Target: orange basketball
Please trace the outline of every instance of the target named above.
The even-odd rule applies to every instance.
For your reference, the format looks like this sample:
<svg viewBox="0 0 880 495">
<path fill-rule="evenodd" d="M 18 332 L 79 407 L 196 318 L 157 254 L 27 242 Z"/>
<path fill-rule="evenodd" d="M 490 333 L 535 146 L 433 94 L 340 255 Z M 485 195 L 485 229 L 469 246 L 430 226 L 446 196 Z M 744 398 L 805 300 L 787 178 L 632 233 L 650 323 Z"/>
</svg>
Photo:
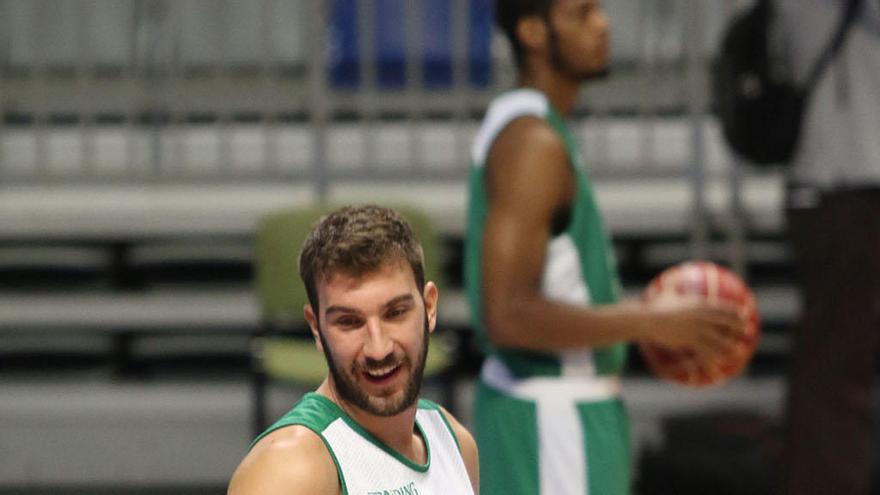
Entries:
<svg viewBox="0 0 880 495">
<path fill-rule="evenodd" d="M 746 334 L 733 352 L 718 362 L 705 363 L 697 360 L 693 351 L 686 349 L 673 349 L 646 342 L 639 344 L 641 353 L 648 365 L 659 377 L 690 386 L 703 386 L 721 383 L 741 373 L 753 355 L 760 335 L 760 322 L 755 298 L 752 292 L 742 279 L 729 270 L 710 262 L 686 262 L 667 269 L 654 279 L 643 292 L 644 300 L 650 300 L 671 295 L 678 297 L 697 297 L 709 301 L 726 301 L 738 308 L 748 322 Z"/>
</svg>

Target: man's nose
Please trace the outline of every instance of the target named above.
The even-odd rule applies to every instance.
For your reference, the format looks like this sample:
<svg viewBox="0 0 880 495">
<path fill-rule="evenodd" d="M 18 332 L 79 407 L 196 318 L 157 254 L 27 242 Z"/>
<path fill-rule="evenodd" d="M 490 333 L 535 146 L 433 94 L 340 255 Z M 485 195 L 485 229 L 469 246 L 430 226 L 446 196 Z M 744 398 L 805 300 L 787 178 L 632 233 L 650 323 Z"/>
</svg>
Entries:
<svg viewBox="0 0 880 495">
<path fill-rule="evenodd" d="M 393 343 L 384 328 L 381 322 L 376 319 L 367 321 L 367 337 L 364 346 L 364 353 L 365 357 L 376 360 L 382 360 L 393 352 Z"/>
</svg>

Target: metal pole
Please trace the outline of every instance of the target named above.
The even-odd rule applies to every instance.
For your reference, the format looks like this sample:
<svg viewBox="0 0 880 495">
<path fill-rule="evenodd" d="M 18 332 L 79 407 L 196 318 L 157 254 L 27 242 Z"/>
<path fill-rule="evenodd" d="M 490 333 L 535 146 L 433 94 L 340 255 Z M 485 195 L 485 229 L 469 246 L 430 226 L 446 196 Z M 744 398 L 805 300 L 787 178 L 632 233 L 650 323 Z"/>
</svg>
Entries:
<svg viewBox="0 0 880 495">
<path fill-rule="evenodd" d="M 143 69 L 147 66 L 148 61 L 144 52 L 144 48 L 149 45 L 148 33 L 150 28 L 147 19 L 147 7 L 144 0 L 135 0 L 132 5 L 130 23 L 131 21 L 131 36 L 127 63 L 123 61 L 122 78 L 128 86 L 135 90 L 126 103 L 124 122 L 125 130 L 125 165 L 126 175 L 143 179 L 143 175 L 149 171 L 143 170 L 138 171 L 135 167 L 137 143 L 140 129 L 136 124 L 138 109 L 146 110 L 143 106 L 143 91 L 140 91 L 149 76 L 149 72 Z"/>
<path fill-rule="evenodd" d="M 227 33 L 231 32 L 229 28 L 231 23 L 230 16 L 230 5 L 229 1 L 224 1 L 217 6 L 219 10 L 217 19 L 219 26 L 212 26 L 212 36 L 219 48 L 215 60 L 211 60 L 213 82 L 216 87 L 226 89 L 229 85 L 233 67 L 226 46 L 228 42 Z M 217 131 L 219 135 L 218 144 L 219 172 L 218 177 L 228 179 L 233 175 L 233 116 L 232 112 L 228 107 L 224 109 L 216 109 L 217 115 Z"/>
<path fill-rule="evenodd" d="M 314 158 L 312 166 L 312 174 L 317 200 L 322 201 L 327 199 L 329 186 L 327 152 L 328 110 L 326 89 L 326 65 L 327 7 L 326 0 L 311 0 L 314 22 L 310 23 L 311 32 L 309 37 L 311 58 L 310 63 L 309 77 L 311 98 L 309 99 L 314 143 Z"/>
<path fill-rule="evenodd" d="M 187 11 L 182 4 L 166 0 L 166 6 L 163 10 L 171 44 L 167 70 L 163 72 L 160 82 L 165 85 L 168 96 L 168 125 L 164 128 L 168 142 L 172 143 L 171 163 L 163 163 L 164 158 L 161 153 L 156 156 L 160 175 L 167 174 L 174 175 L 174 170 L 168 170 L 172 167 L 177 169 L 177 174 L 181 175 L 182 164 L 190 164 L 188 147 L 184 145 L 187 139 L 188 130 L 179 109 L 179 105 L 182 80 L 184 76 L 183 47 L 183 31 L 187 23 L 183 17 Z M 163 130 L 157 125 L 156 130 L 158 138 Z"/>
<path fill-rule="evenodd" d="M 274 95 L 277 86 L 275 66 L 277 59 L 274 48 L 274 24 L 275 4 L 274 0 L 264 0 L 261 4 L 261 44 L 260 71 L 264 89 L 267 95 Z M 278 127 L 270 101 L 272 97 L 262 99 L 265 103 L 261 106 L 261 121 L 264 149 L 263 174 L 266 176 L 273 175 L 281 176 L 281 162 L 278 149 Z"/>
<path fill-rule="evenodd" d="M 5 148 L 6 127 L 5 124 L 6 118 L 5 89 L 6 78 L 8 77 L 7 70 L 11 62 L 12 56 L 11 27 L 10 10 L 5 0 L 0 0 L 0 19 L 7 19 L 6 25 L 0 26 L 0 185 L 2 183 L 7 167 Z"/>
<path fill-rule="evenodd" d="M 732 163 L 728 164 L 728 175 L 730 202 L 729 206 L 730 212 L 728 219 L 727 239 L 729 263 L 734 271 L 744 278 L 747 274 L 747 250 L 746 213 L 742 192 L 744 184 L 743 161 L 734 156 Z M 726 2 L 723 16 L 728 19 L 733 13 L 735 7 Z"/>
<path fill-rule="evenodd" d="M 91 81 L 92 62 L 90 41 L 91 27 L 91 19 L 88 1 L 78 5 L 77 20 L 78 27 L 76 37 L 78 55 L 77 59 L 76 78 L 81 101 L 81 105 L 79 109 L 78 129 L 82 147 L 82 152 L 80 156 L 80 167 L 83 175 L 87 177 L 95 175 L 96 167 L 96 157 L 92 121 L 90 113 L 93 109 L 85 96 Z"/>
<path fill-rule="evenodd" d="M 167 82 L 171 77 L 178 54 L 179 43 L 175 26 L 176 13 L 172 11 L 174 4 L 159 0 L 146 0 L 144 10 L 146 31 L 144 35 L 145 44 L 144 61 L 145 86 L 148 96 L 145 109 L 148 119 L 145 130 L 149 142 L 150 156 L 148 165 L 151 178 L 156 181 L 162 179 L 164 166 L 162 129 L 173 129 L 175 123 L 173 110 L 174 88 Z M 168 145 L 176 158 L 176 141 L 169 137 Z M 162 124 L 160 113 L 165 111 L 166 107 L 169 114 L 167 124 Z"/>
<path fill-rule="evenodd" d="M 361 113 L 361 125 L 364 138 L 364 164 L 366 174 L 376 167 L 377 163 L 376 143 L 378 136 L 375 119 L 378 77 L 377 66 L 379 59 L 378 49 L 376 13 L 379 5 L 373 0 L 358 0 L 356 4 L 359 54 L 360 78 L 360 97 L 359 106 Z"/>
<path fill-rule="evenodd" d="M 466 0 L 451 0 L 452 36 L 453 92 L 455 104 L 455 115 L 453 121 L 453 125 L 455 140 L 455 158 L 462 169 L 469 163 L 468 144 L 471 138 L 466 126 L 471 97 L 468 78 L 469 71 L 470 49 L 469 37 L 470 33 L 469 20 L 470 22 L 469 7 L 470 3 Z"/>
<path fill-rule="evenodd" d="M 643 86 L 639 103 L 638 131 L 639 137 L 639 165 L 648 169 L 652 168 L 655 162 L 653 152 L 654 137 L 653 126 L 655 122 L 653 115 L 653 103 L 656 99 L 657 67 L 658 50 L 657 45 L 657 22 L 662 21 L 653 1 L 640 1 L 638 5 L 638 29 L 636 34 L 639 48 L 642 53 L 640 79 Z M 653 31 L 650 20 L 654 20 Z"/>
<path fill-rule="evenodd" d="M 707 212 L 705 167 L 706 159 L 704 127 L 705 109 L 697 96 L 703 92 L 701 72 L 705 70 L 700 51 L 702 46 L 703 0 L 689 0 L 688 16 L 685 25 L 685 49 L 688 55 L 688 85 L 690 97 L 688 103 L 691 128 L 691 152 L 690 175 L 692 188 L 691 235 L 691 257 L 695 259 L 706 259 L 708 255 L 709 234 Z"/>
<path fill-rule="evenodd" d="M 421 132 L 422 116 L 419 110 L 420 104 L 420 99 L 424 93 L 424 80 L 421 62 L 424 51 L 424 6 L 422 2 L 405 2 L 406 56 L 408 115 L 409 124 L 407 128 L 411 168 L 420 172 L 424 167 L 423 143 L 421 139 Z"/>
<path fill-rule="evenodd" d="M 31 75 L 33 86 L 33 94 L 37 95 L 40 102 L 46 100 L 39 97 L 46 94 L 47 60 L 46 48 L 43 43 L 52 35 L 46 31 L 45 22 L 36 22 L 31 25 L 28 31 L 37 35 L 29 37 L 34 46 L 34 65 Z M 46 110 L 39 104 L 34 106 L 33 122 L 35 141 L 35 173 L 41 179 L 48 179 L 50 175 L 47 146 L 48 133 L 46 129 L 47 121 Z M 37 12 L 34 18 L 44 20 L 48 17 L 48 5 L 43 1 L 30 4 Z"/>
</svg>

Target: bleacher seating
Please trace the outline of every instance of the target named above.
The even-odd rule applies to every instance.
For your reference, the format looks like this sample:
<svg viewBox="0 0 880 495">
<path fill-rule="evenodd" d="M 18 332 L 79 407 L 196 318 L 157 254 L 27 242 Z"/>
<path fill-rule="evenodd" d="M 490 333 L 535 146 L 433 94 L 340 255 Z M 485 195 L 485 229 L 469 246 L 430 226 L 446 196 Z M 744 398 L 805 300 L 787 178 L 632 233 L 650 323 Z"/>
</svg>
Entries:
<svg viewBox="0 0 880 495">
<path fill-rule="evenodd" d="M 228 379 L 246 373 L 247 339 L 261 319 L 251 280 L 252 243 L 260 217 L 273 210 L 325 201 L 420 205 L 431 217 L 443 237 L 441 261 L 448 283 L 441 297 L 440 320 L 449 327 L 467 328 L 470 318 L 461 290 L 461 249 L 464 227 L 469 142 L 489 97 L 512 82 L 512 62 L 498 33 L 463 43 L 444 38 L 433 72 L 417 74 L 415 84 L 397 84 L 399 76 L 419 73 L 408 64 L 425 62 L 404 39 L 392 39 L 394 59 L 386 68 L 363 66 L 371 57 L 357 51 L 357 68 L 339 69 L 314 34 L 324 25 L 313 19 L 322 1 L 350 8 L 373 0 L 253 1 L 247 9 L 234 0 L 122 2 L 114 0 L 77 0 L 49 9 L 50 2 L 0 1 L 0 75 L 0 384 L 4 375 L 67 371 L 71 362 L 45 359 L 58 351 L 97 357 L 95 369 L 114 368 L 106 390 L 89 381 L 64 394 L 52 383 L 26 388 L 8 384 L 21 407 L 0 400 L 0 417 L 24 423 L 26 405 L 52 407 L 40 394 L 65 396 L 68 406 L 27 427 L 56 431 L 51 422 L 72 410 L 114 424 L 108 393 L 119 393 L 141 423 L 168 406 L 174 423 L 189 414 L 210 416 L 218 448 L 230 448 L 224 429 L 246 439 L 248 414 L 240 397 L 224 409 L 217 397 L 242 393 L 238 383 L 205 385 L 218 394 L 194 394 L 208 406 L 183 408 L 189 384 L 160 400 L 150 378 L 175 373 L 183 361 L 199 381 L 215 375 Z M 644 282 L 670 264 L 699 255 L 739 266 L 755 286 L 766 327 L 753 375 L 772 378 L 755 397 L 778 396 L 778 378 L 788 350 L 787 329 L 797 317 L 781 215 L 781 179 L 777 173 L 731 174 L 736 163 L 723 144 L 710 113 L 706 82 L 714 41 L 728 10 L 724 1 L 644 0 L 606 2 L 613 23 L 614 69 L 610 77 L 586 87 L 572 120 L 585 152 L 601 209 L 616 243 L 627 296 L 636 297 Z M 56 472 L 26 472 L 28 463 L 55 462 L 31 448 L 22 459 L 0 458 L 0 482 L 58 484 L 76 480 L 77 467 L 88 483 L 113 484 L 131 473 L 154 484 L 165 468 L 169 483 L 223 484 L 209 468 L 190 477 L 158 456 L 143 466 L 121 465 L 116 472 L 97 463 L 111 462 L 96 443 L 93 467 L 76 466 Z M 653 435 L 650 413 L 700 405 L 700 398 L 669 405 L 651 380 L 639 383 L 629 397 L 648 413 L 635 419 L 637 434 Z M 24 439 L 24 430 L 0 426 L 0 438 Z M 748 383 L 731 391 L 738 401 L 750 401 Z M 145 438 L 117 425 L 116 433 L 138 442 Z M 634 354 L 633 379 L 646 377 Z M 241 426 L 216 414 L 241 414 Z M 77 393 L 98 395 L 94 406 Z M 474 49 L 463 61 L 457 46 Z M 398 9 L 412 2 L 380 2 Z M 720 391 L 705 400 L 728 401 Z M 57 433 L 72 443 L 76 433 Z M 435 4 L 467 5 L 465 0 Z"/>
</svg>

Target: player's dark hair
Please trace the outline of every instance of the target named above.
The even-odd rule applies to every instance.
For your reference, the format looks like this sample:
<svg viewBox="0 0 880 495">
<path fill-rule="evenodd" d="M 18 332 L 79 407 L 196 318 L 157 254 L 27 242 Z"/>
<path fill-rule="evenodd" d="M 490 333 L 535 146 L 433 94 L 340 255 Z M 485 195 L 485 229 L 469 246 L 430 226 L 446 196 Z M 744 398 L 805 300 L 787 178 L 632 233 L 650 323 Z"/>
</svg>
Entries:
<svg viewBox="0 0 880 495">
<path fill-rule="evenodd" d="M 524 63 L 524 58 L 523 47 L 517 36 L 516 30 L 518 22 L 524 17 L 537 16 L 548 19 L 554 0 L 495 0 L 495 18 L 498 25 L 503 31 L 510 42 L 514 55 L 518 67 L 522 68 Z"/>
<path fill-rule="evenodd" d="M 316 285 L 319 277 L 325 277 L 334 273 L 342 273 L 354 276 L 360 276 L 377 269 L 387 263 L 401 262 L 411 267 L 419 292 L 424 289 L 426 281 L 422 248 L 404 217 L 395 210 L 373 205 L 343 207 L 329 214 L 316 223 L 305 242 L 299 256 L 300 275 L 304 283 L 310 303 L 317 314 L 318 302 Z"/>
</svg>

